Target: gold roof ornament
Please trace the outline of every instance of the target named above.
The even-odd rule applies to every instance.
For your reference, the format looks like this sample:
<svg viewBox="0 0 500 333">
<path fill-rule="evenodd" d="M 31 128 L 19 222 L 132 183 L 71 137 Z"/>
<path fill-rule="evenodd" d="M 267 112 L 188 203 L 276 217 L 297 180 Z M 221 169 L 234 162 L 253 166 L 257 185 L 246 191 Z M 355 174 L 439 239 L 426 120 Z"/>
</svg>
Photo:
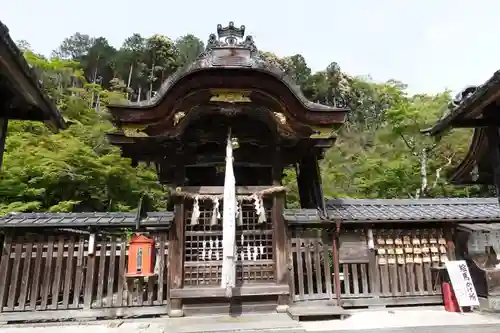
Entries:
<svg viewBox="0 0 500 333">
<path fill-rule="evenodd" d="M 332 137 L 335 135 L 332 129 L 330 128 L 314 126 L 311 128 L 316 132 L 310 136 L 310 138 L 317 139 L 327 139 Z"/>
<path fill-rule="evenodd" d="M 124 126 L 122 129 L 125 136 L 130 137 L 148 137 L 148 133 L 147 135 L 143 130 L 146 128 L 143 126 Z"/>
<path fill-rule="evenodd" d="M 174 126 L 178 124 L 185 116 L 186 115 L 185 112 L 180 111 L 182 112 L 177 112 L 174 116 Z"/>
<path fill-rule="evenodd" d="M 287 122 L 286 118 L 283 114 L 278 112 L 274 112 L 274 116 L 278 119 L 281 124 L 286 124 Z"/>
<path fill-rule="evenodd" d="M 209 101 L 214 102 L 237 103 L 248 103 L 252 101 L 248 96 L 251 92 L 244 90 L 213 90 L 212 93 L 213 94 Z"/>
</svg>

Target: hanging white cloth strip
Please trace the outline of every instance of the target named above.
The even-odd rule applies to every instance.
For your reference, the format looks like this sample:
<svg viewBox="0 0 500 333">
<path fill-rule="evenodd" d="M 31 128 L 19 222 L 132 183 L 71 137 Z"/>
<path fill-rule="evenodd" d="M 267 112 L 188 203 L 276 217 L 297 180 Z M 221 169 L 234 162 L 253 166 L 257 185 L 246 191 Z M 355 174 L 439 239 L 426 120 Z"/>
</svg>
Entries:
<svg viewBox="0 0 500 333">
<path fill-rule="evenodd" d="M 242 208 L 243 204 L 242 200 L 239 200 L 237 203 L 237 224 L 238 226 L 242 226 L 243 224 L 243 213 Z"/>
<path fill-rule="evenodd" d="M 193 201 L 193 206 L 191 218 L 191 225 L 197 225 L 199 222 L 199 218 L 200 214 L 198 197 L 195 197 Z"/>
<path fill-rule="evenodd" d="M 235 231 L 236 227 L 235 223 L 236 215 L 236 189 L 233 165 L 233 150 L 231 140 L 231 130 L 229 130 L 226 148 L 226 158 L 225 175 L 223 200 L 223 255 L 221 287 L 226 290 L 226 298 L 232 298 L 232 290 L 235 286 L 236 282 L 236 244 L 235 239 L 236 233 Z"/>
<path fill-rule="evenodd" d="M 251 197 L 254 202 L 254 207 L 256 215 L 260 216 L 261 210 L 260 202 L 259 198 L 260 197 L 255 194 L 253 194 L 252 197 Z"/>
<path fill-rule="evenodd" d="M 259 199 L 259 203 L 260 209 L 258 222 L 261 223 L 267 222 L 266 221 L 266 214 L 263 199 L 261 196 Z"/>
<path fill-rule="evenodd" d="M 218 219 L 220 219 L 219 204 L 219 198 L 218 200 L 217 198 L 213 200 L 213 208 L 210 225 L 212 225 L 212 226 L 217 224 Z"/>
</svg>

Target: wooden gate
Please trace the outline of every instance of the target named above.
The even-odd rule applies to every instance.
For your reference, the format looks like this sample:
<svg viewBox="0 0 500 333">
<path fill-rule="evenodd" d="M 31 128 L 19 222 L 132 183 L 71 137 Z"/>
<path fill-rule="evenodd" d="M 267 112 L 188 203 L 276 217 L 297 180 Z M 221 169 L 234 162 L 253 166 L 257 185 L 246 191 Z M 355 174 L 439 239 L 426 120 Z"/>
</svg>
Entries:
<svg viewBox="0 0 500 333">
<path fill-rule="evenodd" d="M 295 301 L 302 301 L 334 298 L 333 278 L 332 271 L 333 266 L 331 241 L 327 241 L 330 234 L 327 230 L 295 229 L 292 230 L 291 251 L 293 264 L 292 273 L 292 282 L 293 288 L 292 299 Z"/>
<path fill-rule="evenodd" d="M 199 202 L 200 208 L 200 216 L 194 225 L 191 220 L 192 212 L 192 203 L 186 211 L 184 222 L 185 229 L 184 286 L 220 286 L 222 270 L 222 220 L 214 215 L 213 204 L 211 200 Z M 236 228 L 237 262 L 237 280 L 240 285 L 244 283 L 275 282 L 275 264 L 273 250 L 273 235 L 270 206 L 266 205 L 266 222 L 259 222 L 252 202 L 242 201 L 242 216 Z M 222 212 L 222 202 L 218 210 Z"/>
</svg>

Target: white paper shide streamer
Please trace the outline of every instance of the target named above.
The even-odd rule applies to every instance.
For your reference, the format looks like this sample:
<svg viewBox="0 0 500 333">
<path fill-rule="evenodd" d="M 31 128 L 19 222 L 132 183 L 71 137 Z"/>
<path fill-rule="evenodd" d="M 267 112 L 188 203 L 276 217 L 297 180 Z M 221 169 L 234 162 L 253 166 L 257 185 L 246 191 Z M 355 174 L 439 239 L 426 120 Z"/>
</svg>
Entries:
<svg viewBox="0 0 500 333">
<path fill-rule="evenodd" d="M 226 148 L 226 158 L 225 175 L 223 201 L 223 219 L 222 223 L 223 227 L 223 253 L 222 272 L 221 287 L 225 289 L 227 298 L 232 298 L 232 290 L 235 286 L 236 280 L 236 244 L 235 239 L 236 233 L 235 231 L 236 227 L 235 223 L 237 202 L 236 199 L 236 189 L 234 172 L 233 167 L 233 149 L 231 139 L 231 131 L 229 131 Z"/>
<path fill-rule="evenodd" d="M 191 218 L 191 225 L 197 225 L 199 222 L 200 211 L 199 208 L 199 200 L 197 196 L 196 196 L 193 201 L 193 208 Z"/>
</svg>

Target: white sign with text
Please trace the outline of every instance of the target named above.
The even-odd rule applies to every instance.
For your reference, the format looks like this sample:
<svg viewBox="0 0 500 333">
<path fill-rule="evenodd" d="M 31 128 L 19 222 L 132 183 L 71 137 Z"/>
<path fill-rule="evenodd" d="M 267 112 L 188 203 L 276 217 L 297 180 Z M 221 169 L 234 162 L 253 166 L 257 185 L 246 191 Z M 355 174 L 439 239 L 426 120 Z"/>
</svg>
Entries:
<svg viewBox="0 0 500 333">
<path fill-rule="evenodd" d="M 466 262 L 463 260 L 459 260 L 457 261 L 450 261 L 446 262 L 446 268 L 448 272 L 456 298 L 460 307 L 479 306 L 479 302 L 475 288 L 469 271 Z"/>
</svg>

